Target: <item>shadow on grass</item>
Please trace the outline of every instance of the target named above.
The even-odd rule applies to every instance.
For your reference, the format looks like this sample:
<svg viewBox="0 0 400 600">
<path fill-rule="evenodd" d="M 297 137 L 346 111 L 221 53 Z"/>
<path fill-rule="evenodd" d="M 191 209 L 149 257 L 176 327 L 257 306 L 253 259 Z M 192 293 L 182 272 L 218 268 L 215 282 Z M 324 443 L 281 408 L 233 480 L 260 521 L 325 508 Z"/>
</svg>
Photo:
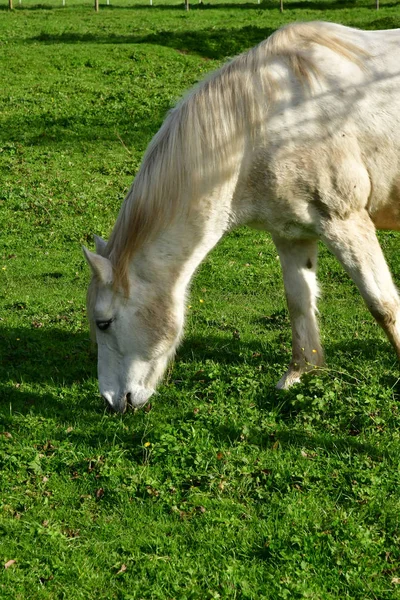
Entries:
<svg viewBox="0 0 400 600">
<path fill-rule="evenodd" d="M 201 56 L 206 59 L 222 60 L 236 55 L 254 46 L 271 35 L 277 29 L 266 26 L 247 25 L 242 27 L 212 30 L 182 31 L 163 30 L 146 35 L 135 34 L 127 35 L 71 32 L 55 33 L 42 32 L 38 35 L 27 40 L 28 42 L 50 44 L 130 44 L 135 45 L 148 44 L 175 49 L 179 52 Z M 338 8 L 359 9 L 357 2 L 303 2 L 287 3 L 287 8 L 301 8 L 321 11 Z M 367 25 L 371 29 L 392 29 L 400 26 L 400 16 L 395 15 L 382 17 Z M 238 8 L 238 5 L 224 5 L 198 5 L 195 10 Z M 260 6 L 264 8 L 268 5 L 247 4 L 240 7 L 259 10 Z M 170 10 L 174 8 L 180 9 L 179 6 L 172 7 L 160 6 L 151 8 L 157 11 Z M 348 22 L 349 26 L 360 26 L 360 22 L 354 21 L 354 23 Z M 377 11 L 372 3 L 365 7 Z M 397 3 L 384 4 L 388 7 L 397 6 Z M 144 5 L 133 9 L 148 8 Z M 271 8 L 276 5 L 268 3 Z"/>
<path fill-rule="evenodd" d="M 214 30 L 180 31 L 163 30 L 146 35 L 133 34 L 129 35 L 68 32 L 52 34 L 54 33 L 43 32 L 27 41 L 35 43 L 39 42 L 47 44 L 131 44 L 135 45 L 148 44 L 170 48 L 174 49 L 182 53 L 197 55 L 207 59 L 222 60 L 236 55 L 254 46 L 270 36 L 277 28 L 248 25 L 240 28 L 230 28 Z M 385 29 L 395 28 L 400 25 L 400 17 L 394 16 L 386 16 L 367 26 L 374 29 L 380 28 Z M 354 26 L 359 26 L 358 22 L 354 22 Z"/>
<path fill-rule="evenodd" d="M 93 414 L 98 406 L 102 406 L 96 387 L 92 385 L 94 398 L 88 401 L 87 390 L 83 390 L 89 380 L 94 380 L 96 376 L 96 359 L 90 343 L 88 334 L 70 332 L 51 326 L 37 329 L 0 327 L 0 410 L 6 416 L 10 406 L 13 412 L 27 414 L 34 408 L 35 414 L 42 414 L 47 417 L 54 416 L 67 418 L 71 413 L 88 411 Z M 71 388 L 81 386 L 83 391 L 70 393 Z M 26 391 L 26 385 L 33 386 L 33 390 Z M 72 398 L 75 406 L 70 404 Z M 68 402 L 64 399 L 67 394 Z"/>
<path fill-rule="evenodd" d="M 89 377 L 95 377 L 96 350 L 91 344 L 88 333 L 67 331 L 60 328 L 48 326 L 36 328 L 36 323 L 30 328 L 14 328 L 0 327 L 0 380 L 23 380 L 30 383 L 50 383 L 57 386 L 64 385 L 80 384 Z M 236 331 L 228 331 L 223 335 L 214 334 L 194 336 L 188 335 L 179 348 L 176 361 L 188 362 L 210 360 L 217 363 L 238 365 L 245 364 L 281 365 L 284 371 L 291 357 L 288 349 L 279 343 L 280 331 L 277 331 L 277 340 L 266 345 L 261 341 L 245 342 L 236 337 Z M 339 353 L 350 358 L 354 355 L 359 359 L 366 361 L 380 357 L 380 364 L 387 359 L 387 367 L 391 366 L 395 359 L 388 342 L 377 339 L 351 340 L 327 345 L 326 354 L 333 357 Z M 270 320 L 275 321 L 273 314 L 270 319 L 265 316 L 267 331 L 271 328 Z M 325 370 L 329 375 L 329 367 Z"/>
<path fill-rule="evenodd" d="M 220 29 L 213 31 L 206 30 L 194 31 L 160 31 L 156 33 L 147 35 L 113 35 L 105 34 L 64 32 L 60 34 L 53 34 L 44 32 L 30 39 L 31 42 L 41 42 L 47 44 L 80 44 L 84 43 L 107 44 L 149 44 L 171 48 L 184 53 L 190 53 L 210 59 L 223 59 L 241 52 L 255 45 L 273 33 L 275 28 L 247 26 L 236 29 Z"/>
<path fill-rule="evenodd" d="M 95 374 L 96 362 L 87 334 L 67 332 L 61 329 L 15 329 L 3 327 L 0 331 L 1 342 L 0 353 L 0 431 L 14 432 L 19 415 L 42 420 L 39 440 L 44 444 L 49 434 L 55 447 L 67 439 L 76 446 L 85 446 L 88 453 L 117 445 L 125 449 L 133 463 L 144 464 L 146 457 L 143 447 L 143 438 L 148 428 L 147 413 L 143 410 L 122 415 L 107 412 L 98 394 Z M 349 432 L 337 435 L 321 432 L 308 433 L 300 430 L 295 416 L 303 410 L 313 411 L 313 407 L 295 408 L 291 401 L 292 392 L 285 394 L 274 389 L 273 385 L 268 385 L 255 401 L 261 414 L 269 408 L 281 406 L 280 414 L 284 428 L 266 431 L 264 427 L 249 427 L 246 444 L 264 449 L 271 448 L 278 441 L 281 451 L 293 452 L 293 448 L 337 454 L 355 453 L 369 456 L 375 460 L 393 460 L 393 451 L 358 439 Z M 177 360 L 203 360 L 207 358 L 219 363 L 239 365 L 248 362 L 249 351 L 261 354 L 255 359 L 269 366 L 266 357 L 274 358 L 273 367 L 285 370 L 288 354 L 275 355 L 277 349 L 272 345 L 268 356 L 260 343 L 246 343 L 217 336 L 189 336 L 180 349 Z M 389 346 L 380 340 L 335 344 L 328 351 L 360 351 L 360 347 L 368 347 L 370 353 L 379 354 L 393 362 Z M 208 433 L 217 441 L 232 444 L 242 441 L 243 425 L 225 422 L 213 426 Z M 186 423 L 196 419 L 183 405 L 175 407 L 177 412 L 166 417 L 165 410 L 160 412 L 160 419 L 174 422 L 177 428 L 180 419 Z M 34 384 L 33 390 L 26 391 L 25 384 Z M 66 431 L 70 424 L 74 424 L 71 432 Z M 174 411 L 172 405 L 168 410 Z"/>
<path fill-rule="evenodd" d="M 39 4 L 32 6 L 14 6 L 12 10 L 10 10 L 8 4 L 2 4 L 4 5 L 0 5 L 0 13 L 1 11 L 13 13 L 17 11 L 30 11 L 43 10 L 50 11 L 54 9 L 55 7 L 48 5 Z"/>
<path fill-rule="evenodd" d="M 107 122 L 107 115 L 74 115 L 57 118 L 52 118 L 45 114 L 33 117 L 29 115 L 20 119 L 9 119 L 0 132 L 0 143 L 6 146 L 10 144 L 21 144 L 41 148 L 75 148 L 77 140 L 88 143 L 98 144 L 107 141 L 121 143 L 121 134 L 124 138 L 124 143 L 128 148 L 133 146 L 144 151 L 151 138 L 157 131 L 170 107 L 170 102 L 155 108 L 152 116 L 147 119 L 142 119 L 140 132 L 132 126 L 132 119 L 129 115 L 125 115 L 112 122 Z"/>
<path fill-rule="evenodd" d="M 41 383 L 50 383 L 56 386 L 67 386 L 80 383 L 88 377 L 95 374 L 94 367 L 95 361 L 88 334 L 82 333 L 73 333 L 54 327 L 40 327 L 39 323 L 39 328 L 0 328 L 0 381 L 13 380 L 18 382 Z"/>
<path fill-rule="evenodd" d="M 350 435 L 346 436 L 339 436 L 331 434 L 309 434 L 295 430 L 280 432 L 276 437 L 282 445 L 288 445 L 313 451 L 317 449 L 328 452 L 333 452 L 337 454 L 346 453 L 350 451 L 358 453 L 367 454 L 375 460 L 379 460 L 390 457 L 391 453 L 384 448 L 375 445 L 360 441 L 357 438 Z"/>
<path fill-rule="evenodd" d="M 98 417 L 104 414 L 104 405 L 98 394 L 96 371 L 96 351 L 91 345 L 88 333 L 74 333 L 55 327 L 31 328 L 11 328 L 1 327 L 0 332 L 0 409 L 5 415 L 10 405 L 19 413 L 28 414 L 34 406 L 35 413 L 47 416 L 64 415 L 66 419 L 72 413 L 84 419 L 83 413 Z M 286 370 L 290 357 L 287 349 L 280 343 L 244 342 L 228 335 L 188 336 L 179 349 L 176 361 L 184 363 L 210 361 L 220 364 L 261 368 L 264 375 L 270 370 L 279 378 Z M 388 343 L 383 340 L 369 340 L 344 342 L 328 345 L 326 356 L 347 355 L 347 364 L 352 355 L 356 355 L 360 370 L 363 361 L 374 363 L 379 356 L 380 369 L 383 374 L 378 383 L 386 387 L 395 387 L 396 382 L 391 375 L 395 358 Z M 299 412 L 314 409 L 294 405 L 291 399 L 295 397 L 300 388 L 284 393 L 277 391 L 271 382 L 254 400 L 260 411 L 279 408 L 280 416 L 289 426 Z M 331 377 L 337 378 L 353 386 L 357 386 L 357 378 L 361 378 L 362 374 L 327 369 L 320 376 L 328 385 Z M 241 429 L 222 424 L 213 434 L 225 440 L 235 441 L 241 437 Z M 294 432 L 285 434 L 288 442 L 305 445 L 309 439 L 306 434 Z M 250 443 L 265 445 L 265 439 L 256 432 Z M 343 437 L 349 447 L 358 447 L 358 442 L 350 437 Z M 192 383 L 196 386 L 197 378 L 193 377 L 185 383 L 186 394 Z M 313 375 L 308 375 L 302 386 L 303 392 L 309 381 L 311 386 Z M 311 445 L 329 443 L 322 436 L 320 440 L 310 441 Z M 185 415 L 184 406 L 177 409 L 187 421 L 192 415 Z M 26 392 L 25 384 L 33 386 L 34 392 Z M 336 439 L 332 444 L 332 448 L 339 443 Z M 360 382 L 365 386 L 367 378 Z M 175 392 L 179 394 L 179 384 Z"/>
</svg>

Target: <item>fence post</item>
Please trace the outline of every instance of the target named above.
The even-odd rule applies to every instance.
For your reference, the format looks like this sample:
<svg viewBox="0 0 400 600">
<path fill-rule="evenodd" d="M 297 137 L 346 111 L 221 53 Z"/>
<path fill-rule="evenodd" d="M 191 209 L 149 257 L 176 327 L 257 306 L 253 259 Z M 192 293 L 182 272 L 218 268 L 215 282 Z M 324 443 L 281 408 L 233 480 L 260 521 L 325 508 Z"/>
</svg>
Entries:
<svg viewBox="0 0 400 600">
<path fill-rule="evenodd" d="M 99 12 L 99 0 L 95 0 L 95 4 L 94 7 L 96 12 Z"/>
<path fill-rule="evenodd" d="M 13 8 L 13 4 L 12 0 L 9 0 L 9 9 L 12 10 Z"/>
</svg>

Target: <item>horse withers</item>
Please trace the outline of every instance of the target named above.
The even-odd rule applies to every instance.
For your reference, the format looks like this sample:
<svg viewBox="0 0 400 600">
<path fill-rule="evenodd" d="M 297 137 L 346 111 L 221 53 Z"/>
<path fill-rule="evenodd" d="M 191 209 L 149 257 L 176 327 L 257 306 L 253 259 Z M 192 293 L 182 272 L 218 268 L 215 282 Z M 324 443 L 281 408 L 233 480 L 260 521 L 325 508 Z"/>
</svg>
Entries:
<svg viewBox="0 0 400 600">
<path fill-rule="evenodd" d="M 270 231 L 280 257 L 292 330 L 292 361 L 277 386 L 284 389 L 299 381 L 302 374 L 324 362 L 316 316 L 317 284 L 317 242 L 321 239 L 339 260 L 358 287 L 368 307 L 400 355 L 400 301 L 376 236 L 376 229 L 400 228 L 400 30 L 362 31 L 330 23 L 315 22 L 289 25 L 216 71 L 192 90 L 169 114 L 148 147 L 139 170 L 123 204 L 108 242 L 96 237 L 96 253 L 83 249 L 93 275 L 88 290 L 88 316 L 98 344 L 98 371 L 100 392 L 113 409 L 123 412 L 128 404 L 141 408 L 154 391 L 182 336 L 187 288 L 198 265 L 225 233 L 242 224 Z"/>
</svg>

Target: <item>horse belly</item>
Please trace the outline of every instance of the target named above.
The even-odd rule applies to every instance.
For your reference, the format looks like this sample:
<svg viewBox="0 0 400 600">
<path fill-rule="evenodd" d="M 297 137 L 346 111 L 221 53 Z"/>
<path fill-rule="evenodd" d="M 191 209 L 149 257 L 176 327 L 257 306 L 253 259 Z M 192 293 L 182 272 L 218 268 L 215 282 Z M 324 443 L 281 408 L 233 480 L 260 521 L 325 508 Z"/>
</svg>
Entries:
<svg viewBox="0 0 400 600">
<path fill-rule="evenodd" d="M 369 214 L 377 229 L 388 230 L 400 230 L 400 180 L 395 184 L 393 185 L 390 191 L 388 201 L 377 206 L 372 203 L 369 210 Z"/>
<path fill-rule="evenodd" d="M 382 230 L 400 230 L 400 198 L 397 204 L 382 208 L 375 213 L 371 214 L 371 218 L 374 223 L 376 228 Z"/>
</svg>

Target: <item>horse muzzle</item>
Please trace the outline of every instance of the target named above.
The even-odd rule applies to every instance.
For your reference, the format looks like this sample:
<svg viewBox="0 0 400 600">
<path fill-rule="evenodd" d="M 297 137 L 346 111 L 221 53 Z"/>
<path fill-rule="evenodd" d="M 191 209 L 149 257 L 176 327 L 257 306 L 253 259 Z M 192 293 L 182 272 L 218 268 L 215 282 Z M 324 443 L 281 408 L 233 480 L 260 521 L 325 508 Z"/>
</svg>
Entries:
<svg viewBox="0 0 400 600">
<path fill-rule="evenodd" d="M 153 394 L 154 390 L 150 388 L 146 388 L 138 385 L 134 385 L 131 390 L 119 395 L 115 395 L 109 392 L 103 392 L 102 395 L 107 404 L 113 411 L 124 414 L 129 406 L 135 410 L 142 408 Z"/>
</svg>

